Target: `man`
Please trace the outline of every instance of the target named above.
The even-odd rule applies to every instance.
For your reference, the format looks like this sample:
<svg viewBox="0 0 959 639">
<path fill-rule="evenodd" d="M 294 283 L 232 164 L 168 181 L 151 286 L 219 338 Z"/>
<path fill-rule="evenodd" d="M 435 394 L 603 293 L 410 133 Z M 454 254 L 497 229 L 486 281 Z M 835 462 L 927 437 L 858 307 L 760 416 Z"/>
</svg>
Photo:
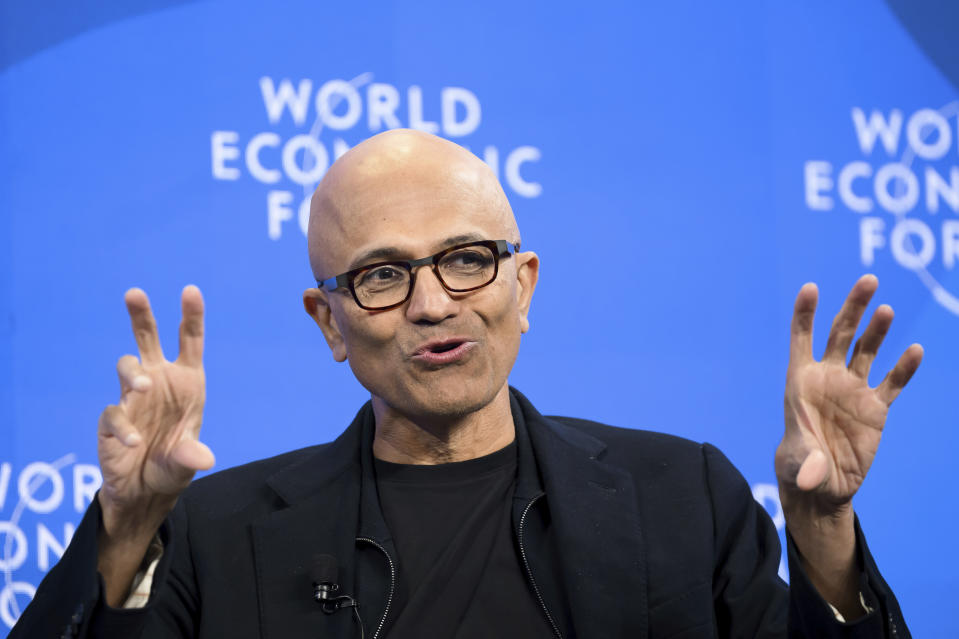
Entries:
<svg viewBox="0 0 959 639">
<path fill-rule="evenodd" d="M 874 457 L 889 406 L 918 367 L 922 347 L 911 345 L 879 387 L 868 388 L 867 373 L 893 317 L 889 306 L 878 307 L 846 364 L 846 354 L 877 282 L 871 275 L 857 281 L 834 323 L 822 362 L 812 358 L 811 332 L 818 291 L 807 283 L 796 298 L 785 402 L 785 434 L 775 456 L 788 533 L 792 589 L 777 579 L 779 548 L 774 528 L 740 476 L 717 449 L 660 434 L 619 429 L 572 418 L 545 418 L 507 382 L 527 320 L 540 262 L 533 252 L 520 252 L 520 234 L 505 195 L 487 166 L 459 146 L 418 131 L 390 131 L 359 144 L 333 165 L 313 196 L 309 232 L 310 261 L 319 285 L 304 292 L 304 307 L 320 328 L 336 361 L 347 361 L 372 398 L 337 441 L 218 473 L 190 485 L 194 472 L 213 466 L 213 455 L 198 439 L 204 400 L 202 297 L 195 287 L 184 288 L 179 358 L 165 361 L 145 293 L 134 288 L 125 296 L 141 357 L 120 358 L 121 401 L 102 412 L 98 436 L 104 483 L 63 558 L 41 586 L 11 637 L 48 635 L 178 637 L 264 636 L 379 637 L 648 637 L 909 636 L 894 596 L 879 576 L 850 505 Z M 140 582 L 145 602 L 127 602 L 133 583 Z"/>
</svg>

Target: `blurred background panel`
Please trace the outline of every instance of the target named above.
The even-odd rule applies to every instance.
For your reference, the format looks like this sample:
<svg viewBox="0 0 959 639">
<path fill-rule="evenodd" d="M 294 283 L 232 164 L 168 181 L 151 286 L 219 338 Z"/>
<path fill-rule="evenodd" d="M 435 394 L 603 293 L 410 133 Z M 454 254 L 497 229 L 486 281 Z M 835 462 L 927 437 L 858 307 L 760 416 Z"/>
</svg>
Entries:
<svg viewBox="0 0 959 639">
<path fill-rule="evenodd" d="M 782 430 L 782 398 L 792 301 L 804 281 L 821 285 L 817 354 L 848 288 L 865 271 L 880 277 L 876 303 L 891 303 L 898 315 L 872 375 L 876 384 L 912 341 L 926 346 L 926 361 L 891 413 L 877 461 L 855 504 L 871 546 L 917 637 L 956 637 L 959 623 L 949 611 L 959 562 L 950 546 L 956 525 L 957 376 L 959 315 L 959 58 L 952 33 L 959 9 L 945 2 L 651 3 L 381 2 L 377 3 L 156 1 L 135 3 L 74 1 L 0 4 L 0 631 L 7 631 L 61 551 L 98 485 L 94 428 L 102 407 L 118 398 L 114 362 L 135 348 L 122 300 L 125 289 L 138 285 L 150 293 L 168 355 L 175 356 L 180 288 L 195 282 L 206 296 L 208 401 L 203 435 L 222 468 L 336 437 L 368 395 L 344 365 L 336 364 L 301 303 L 302 290 L 312 285 L 303 228 L 309 195 L 328 165 L 349 147 L 386 128 L 413 127 L 438 133 L 471 149 L 495 169 L 520 221 L 524 247 L 540 254 L 543 272 L 512 383 L 546 413 L 582 416 L 624 426 L 662 430 L 722 447 L 773 515 L 779 511 L 771 459 Z"/>
</svg>

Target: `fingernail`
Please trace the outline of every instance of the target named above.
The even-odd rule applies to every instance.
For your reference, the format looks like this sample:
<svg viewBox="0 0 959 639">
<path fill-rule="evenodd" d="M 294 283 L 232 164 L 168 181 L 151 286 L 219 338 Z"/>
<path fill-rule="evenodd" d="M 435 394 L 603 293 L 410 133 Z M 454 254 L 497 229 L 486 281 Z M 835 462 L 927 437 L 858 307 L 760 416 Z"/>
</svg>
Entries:
<svg viewBox="0 0 959 639">
<path fill-rule="evenodd" d="M 139 390 L 144 390 L 149 387 L 151 383 L 151 379 L 149 377 L 142 375 L 136 377 L 133 381 L 133 385 L 134 389 Z"/>
<path fill-rule="evenodd" d="M 126 437 L 125 444 L 132 447 L 138 445 L 142 440 L 141 436 L 137 433 L 131 433 Z"/>
</svg>

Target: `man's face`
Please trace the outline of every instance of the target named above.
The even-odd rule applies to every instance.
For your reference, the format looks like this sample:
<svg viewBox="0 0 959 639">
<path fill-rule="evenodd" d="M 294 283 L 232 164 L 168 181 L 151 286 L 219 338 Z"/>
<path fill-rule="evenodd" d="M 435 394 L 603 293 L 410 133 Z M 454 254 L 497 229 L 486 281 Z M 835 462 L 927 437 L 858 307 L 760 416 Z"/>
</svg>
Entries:
<svg viewBox="0 0 959 639">
<path fill-rule="evenodd" d="M 368 311 L 359 307 L 347 289 L 330 292 L 309 289 L 304 296 L 308 312 L 318 321 L 337 360 L 347 359 L 357 379 L 384 405 L 410 418 L 441 420 L 465 415 L 487 405 L 504 387 L 518 351 L 521 333 L 527 329 L 527 312 L 536 278 L 537 260 L 531 252 L 499 259 L 499 274 L 490 285 L 465 293 L 447 292 L 429 266 L 416 268 L 413 292 L 404 305 L 384 311 Z M 460 157 L 444 146 L 439 149 L 440 158 L 429 158 L 429 148 L 397 159 L 397 166 L 377 166 L 376 161 L 345 167 L 335 182 L 333 197 L 342 204 L 328 203 L 322 233 L 320 277 L 327 277 L 372 263 L 394 259 L 411 260 L 431 255 L 453 245 L 478 240 L 518 240 L 515 223 L 495 179 L 469 157 Z"/>
</svg>

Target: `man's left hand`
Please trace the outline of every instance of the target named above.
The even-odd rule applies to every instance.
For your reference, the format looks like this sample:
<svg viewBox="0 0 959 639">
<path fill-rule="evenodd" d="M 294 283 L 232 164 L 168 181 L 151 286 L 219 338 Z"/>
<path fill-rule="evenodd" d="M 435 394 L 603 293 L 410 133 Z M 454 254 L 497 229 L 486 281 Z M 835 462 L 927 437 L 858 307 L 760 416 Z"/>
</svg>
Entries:
<svg viewBox="0 0 959 639">
<path fill-rule="evenodd" d="M 810 577 L 825 598 L 843 611 L 858 602 L 854 575 L 855 541 L 851 500 L 863 482 L 875 456 L 889 408 L 919 366 L 924 351 L 918 343 L 908 347 L 878 387 L 871 388 L 868 383 L 869 370 L 893 319 L 893 310 L 885 304 L 878 307 L 857 343 L 847 364 L 847 354 L 865 310 L 879 283 L 875 276 L 866 274 L 857 281 L 833 322 L 823 359 L 816 362 L 812 352 L 812 328 L 819 290 L 814 283 L 804 285 L 797 296 L 792 323 L 790 356 L 785 393 L 785 433 L 775 455 L 775 466 L 787 526 L 797 544 Z"/>
</svg>

